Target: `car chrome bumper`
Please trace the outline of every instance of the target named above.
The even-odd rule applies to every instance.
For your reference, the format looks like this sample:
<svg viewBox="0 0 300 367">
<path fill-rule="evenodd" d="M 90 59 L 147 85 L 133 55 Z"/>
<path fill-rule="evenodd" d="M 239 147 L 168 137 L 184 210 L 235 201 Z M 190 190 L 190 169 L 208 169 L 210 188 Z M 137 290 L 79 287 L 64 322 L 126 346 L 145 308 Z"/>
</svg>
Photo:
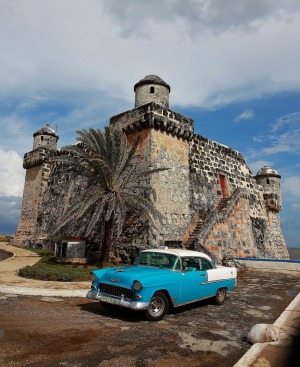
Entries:
<svg viewBox="0 0 300 367">
<path fill-rule="evenodd" d="M 122 297 L 117 297 L 98 292 L 98 293 L 91 291 L 90 291 L 86 294 L 86 298 L 97 300 L 115 305 L 122 307 L 128 308 L 134 310 L 147 310 L 150 302 L 143 302 L 125 299 Z"/>
</svg>

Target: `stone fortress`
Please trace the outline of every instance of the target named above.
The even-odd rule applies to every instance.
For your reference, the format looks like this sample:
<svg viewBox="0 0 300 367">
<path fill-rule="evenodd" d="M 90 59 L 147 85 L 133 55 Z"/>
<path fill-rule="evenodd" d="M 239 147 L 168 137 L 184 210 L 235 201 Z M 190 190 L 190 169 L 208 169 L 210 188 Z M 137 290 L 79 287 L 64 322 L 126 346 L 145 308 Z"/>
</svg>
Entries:
<svg viewBox="0 0 300 367">
<path fill-rule="evenodd" d="M 205 251 L 218 261 L 230 257 L 255 257 L 285 259 L 289 258 L 287 249 L 280 225 L 279 213 L 282 208 L 280 184 L 280 176 L 277 171 L 267 166 L 263 167 L 254 176 L 248 167 L 241 153 L 215 141 L 194 133 L 194 123 L 192 119 L 169 109 L 169 95 L 171 88 L 166 82 L 156 75 L 149 75 L 134 85 L 135 99 L 135 108 L 112 117 L 109 124 L 120 126 L 131 143 L 139 134 L 140 140 L 138 150 L 142 158 L 142 164 L 154 167 L 165 167 L 169 169 L 152 175 L 149 183 L 157 193 L 156 207 L 163 216 L 161 225 L 151 228 L 150 223 L 144 223 L 138 218 L 127 223 L 121 236 L 115 240 L 115 256 L 134 250 L 165 245 L 184 245 L 186 248 Z M 51 165 L 48 157 L 61 151 L 57 149 L 58 136 L 51 126 L 47 125 L 34 133 L 33 149 L 24 155 L 24 166 L 26 173 L 21 216 L 14 240 L 15 244 L 20 246 L 45 242 L 49 237 L 56 221 L 72 196 L 77 195 L 84 185 L 71 179 L 63 170 Z M 72 223 L 65 230 L 65 236 L 84 237 L 84 228 L 87 218 L 79 223 Z"/>
</svg>

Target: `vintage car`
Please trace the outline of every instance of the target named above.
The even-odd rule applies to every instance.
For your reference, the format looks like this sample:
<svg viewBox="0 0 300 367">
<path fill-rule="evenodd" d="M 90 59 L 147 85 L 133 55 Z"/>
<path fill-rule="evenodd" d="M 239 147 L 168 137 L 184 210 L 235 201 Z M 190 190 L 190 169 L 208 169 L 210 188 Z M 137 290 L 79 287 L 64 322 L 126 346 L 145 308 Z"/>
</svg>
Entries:
<svg viewBox="0 0 300 367">
<path fill-rule="evenodd" d="M 236 284 L 237 270 L 233 267 L 215 266 L 207 254 L 190 250 L 161 248 L 141 251 L 133 265 L 95 270 L 91 272 L 91 289 L 85 297 L 95 300 L 99 300 L 104 307 L 115 305 L 132 309 L 145 311 L 146 318 L 151 321 L 157 321 L 163 319 L 170 306 L 176 307 L 208 298 L 214 297 L 216 304 L 220 305 L 224 303 L 227 291 L 231 291 Z"/>
</svg>

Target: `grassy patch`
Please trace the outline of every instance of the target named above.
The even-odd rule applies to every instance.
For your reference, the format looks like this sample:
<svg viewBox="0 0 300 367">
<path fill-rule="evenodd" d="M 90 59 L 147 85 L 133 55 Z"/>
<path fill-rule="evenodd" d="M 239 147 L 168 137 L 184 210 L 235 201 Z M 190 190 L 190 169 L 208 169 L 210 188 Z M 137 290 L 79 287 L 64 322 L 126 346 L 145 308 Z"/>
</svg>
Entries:
<svg viewBox="0 0 300 367">
<path fill-rule="evenodd" d="M 77 281 L 90 281 L 89 275 L 92 270 L 99 268 L 98 264 L 89 265 L 62 263 L 57 262 L 55 257 L 53 256 L 53 252 L 47 250 L 43 250 L 29 249 L 32 251 L 42 256 L 38 263 L 31 266 L 27 266 L 19 270 L 19 275 L 23 277 L 27 278 L 50 281 L 62 281 L 66 282 Z M 105 264 L 109 266 L 115 266 L 112 264 Z"/>
<path fill-rule="evenodd" d="M 9 237 L 5 235 L 0 235 L 0 242 L 8 242 L 9 241 Z"/>
</svg>

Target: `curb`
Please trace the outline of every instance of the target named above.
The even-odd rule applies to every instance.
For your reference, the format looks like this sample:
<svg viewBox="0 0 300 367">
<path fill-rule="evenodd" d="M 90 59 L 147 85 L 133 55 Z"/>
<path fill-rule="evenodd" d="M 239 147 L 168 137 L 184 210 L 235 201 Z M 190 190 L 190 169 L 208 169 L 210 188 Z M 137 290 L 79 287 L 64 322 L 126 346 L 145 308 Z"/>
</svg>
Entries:
<svg viewBox="0 0 300 367">
<path fill-rule="evenodd" d="M 285 345 L 279 341 L 275 342 L 259 343 L 254 344 L 243 356 L 233 367 L 251 367 L 253 363 L 257 360 L 257 358 L 266 346 L 271 345 L 276 346 Z M 273 324 L 273 325 L 278 327 L 283 330 L 287 321 L 291 315 L 291 312 L 294 312 L 300 302 L 300 292 L 294 299 L 287 307 L 279 317 Z M 297 325 L 294 326 L 297 327 Z"/>
<path fill-rule="evenodd" d="M 57 297 L 85 297 L 87 293 L 87 290 L 76 290 L 54 289 L 32 288 L 24 287 L 23 287 L 0 286 L 0 293 L 6 293 L 20 295 L 40 296 Z"/>
</svg>

